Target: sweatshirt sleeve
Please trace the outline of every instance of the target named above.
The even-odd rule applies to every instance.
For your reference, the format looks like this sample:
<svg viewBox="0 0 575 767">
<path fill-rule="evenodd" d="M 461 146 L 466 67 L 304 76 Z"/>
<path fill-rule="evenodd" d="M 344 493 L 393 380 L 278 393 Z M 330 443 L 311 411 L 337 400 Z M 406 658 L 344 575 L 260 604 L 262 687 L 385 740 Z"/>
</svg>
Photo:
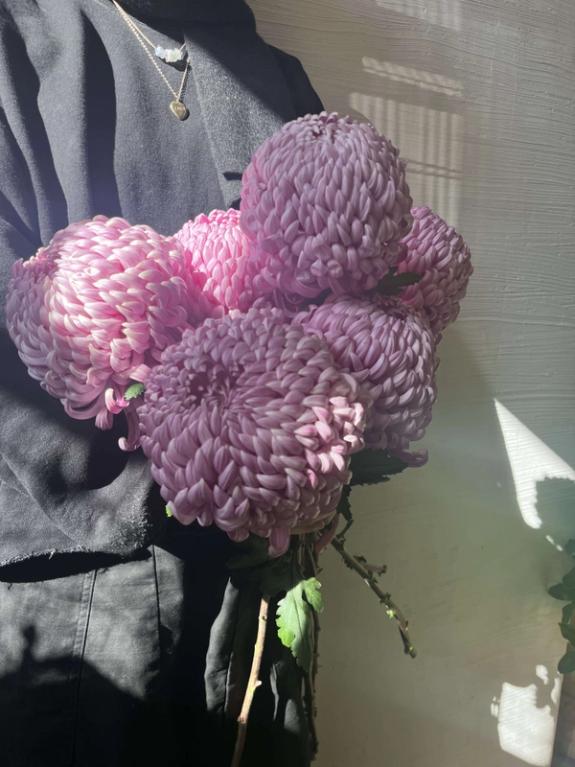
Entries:
<svg viewBox="0 0 575 767">
<path fill-rule="evenodd" d="M 41 244 L 37 232 L 36 198 L 29 171 L 3 111 L 0 109 L 0 461 L 0 480 L 27 511 L 27 518 L 42 518 L 47 526 L 51 522 L 71 541 L 69 550 L 103 552 L 125 555 L 147 545 L 159 525 L 163 523 L 163 504 L 149 473 L 148 465 L 141 451 L 127 455 L 118 450 L 117 440 L 125 427 L 121 421 L 109 432 L 98 431 L 93 422 L 75 421 L 67 416 L 61 404 L 41 389 L 38 383 L 30 378 L 7 332 L 5 313 L 6 293 L 14 260 L 32 256 Z M 4 535 L 2 519 L 18 513 L 16 508 L 1 508 L 0 513 L 0 535 Z M 18 544 L 24 556 L 29 543 L 25 526 Z"/>
</svg>

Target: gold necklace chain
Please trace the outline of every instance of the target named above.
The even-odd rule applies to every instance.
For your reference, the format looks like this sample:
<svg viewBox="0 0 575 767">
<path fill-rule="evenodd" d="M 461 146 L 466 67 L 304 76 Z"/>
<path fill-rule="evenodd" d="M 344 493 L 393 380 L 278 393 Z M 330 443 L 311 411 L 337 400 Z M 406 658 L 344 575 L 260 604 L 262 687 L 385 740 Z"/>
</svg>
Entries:
<svg viewBox="0 0 575 767">
<path fill-rule="evenodd" d="M 118 9 L 123 15 L 124 18 L 130 25 L 138 34 L 152 49 L 156 49 L 156 44 L 151 41 L 140 27 L 137 26 L 133 18 L 129 16 L 129 15 L 116 0 L 112 0 Z M 185 47 L 185 43 L 180 46 L 180 51 Z"/>
<path fill-rule="evenodd" d="M 133 20 L 120 5 L 116 0 L 112 0 L 119 14 L 134 35 L 153 65 L 175 99 L 170 102 L 170 111 L 180 120 L 185 120 L 189 115 L 189 111 L 183 102 L 182 99 L 190 69 L 189 61 L 186 61 L 183 74 L 178 92 L 174 89 L 162 70 L 151 51 L 147 48 L 146 43 L 155 49 L 154 45 L 139 28 Z"/>
</svg>

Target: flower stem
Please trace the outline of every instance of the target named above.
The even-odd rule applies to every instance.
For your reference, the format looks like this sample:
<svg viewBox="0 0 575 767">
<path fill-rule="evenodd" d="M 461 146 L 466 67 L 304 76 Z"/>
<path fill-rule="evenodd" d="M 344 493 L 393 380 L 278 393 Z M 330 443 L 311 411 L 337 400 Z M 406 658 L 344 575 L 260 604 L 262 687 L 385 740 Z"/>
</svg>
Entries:
<svg viewBox="0 0 575 767">
<path fill-rule="evenodd" d="M 261 597 L 258 619 L 258 627 L 251 668 L 241 710 L 237 720 L 238 725 L 235 746 L 231 767 L 240 767 L 246 739 L 248 721 L 253 698 L 256 690 L 261 684 L 259 677 L 264 647 L 269 607 L 269 599 L 265 596 Z"/>
<path fill-rule="evenodd" d="M 379 586 L 376 579 L 376 568 L 352 555 L 345 549 L 343 536 L 338 535 L 330 543 L 342 558 L 346 566 L 358 573 L 365 583 L 376 595 L 381 603 L 385 606 L 387 616 L 396 620 L 403 643 L 405 653 L 412 657 L 416 657 L 416 651 L 410 640 L 407 621 L 400 610 L 391 598 L 390 594 L 383 591 Z"/>
<path fill-rule="evenodd" d="M 316 720 L 315 688 L 319 662 L 319 617 L 315 610 L 312 610 L 313 630 L 313 660 L 311 669 L 304 679 L 304 703 L 307 715 L 308 721 L 312 759 L 316 757 L 319 745 L 315 720 Z M 318 558 L 315 547 L 315 535 L 313 534 L 304 537 L 302 544 L 307 561 L 304 571 L 306 577 L 316 577 L 318 573 Z"/>
</svg>

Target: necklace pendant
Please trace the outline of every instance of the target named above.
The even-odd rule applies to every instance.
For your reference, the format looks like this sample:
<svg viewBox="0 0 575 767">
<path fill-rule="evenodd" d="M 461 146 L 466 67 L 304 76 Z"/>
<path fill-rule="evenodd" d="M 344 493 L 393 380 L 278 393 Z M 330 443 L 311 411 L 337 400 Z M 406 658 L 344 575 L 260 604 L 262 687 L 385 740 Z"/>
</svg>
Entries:
<svg viewBox="0 0 575 767">
<path fill-rule="evenodd" d="M 155 55 L 166 63 L 175 63 L 182 62 L 187 54 L 184 48 L 178 48 L 168 49 L 160 46 L 156 46 L 155 51 Z"/>
<path fill-rule="evenodd" d="M 187 119 L 189 115 L 189 111 L 185 105 L 181 100 L 172 100 L 169 105 L 172 113 L 181 121 L 183 121 Z"/>
</svg>

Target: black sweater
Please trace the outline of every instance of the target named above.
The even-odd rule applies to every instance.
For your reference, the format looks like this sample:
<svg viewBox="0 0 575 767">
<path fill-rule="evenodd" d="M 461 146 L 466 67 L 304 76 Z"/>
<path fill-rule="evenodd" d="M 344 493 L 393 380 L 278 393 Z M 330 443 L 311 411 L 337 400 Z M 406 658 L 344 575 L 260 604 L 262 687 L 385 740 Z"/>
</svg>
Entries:
<svg viewBox="0 0 575 767">
<path fill-rule="evenodd" d="M 18 258 L 28 258 L 62 226 L 97 214 L 122 215 L 132 223 L 145 223 L 168 235 L 201 211 L 238 204 L 240 176 L 257 145 L 284 122 L 304 113 L 320 111 L 321 105 L 298 60 L 265 44 L 256 32 L 253 16 L 241 0 L 193 0 L 181 21 L 149 20 L 141 25 L 150 38 L 165 46 L 184 39 L 190 52 L 191 72 L 185 96 L 191 115 L 182 123 L 167 109 L 172 96 L 110 0 L 0 0 L 0 283 L 2 310 L 0 337 L 0 567 L 54 552 L 99 552 L 127 556 L 152 542 L 164 524 L 163 505 L 141 452 L 121 454 L 116 442 L 125 427 L 121 422 L 110 432 L 98 432 L 92 422 L 75 421 L 66 416 L 61 405 L 29 378 L 6 333 L 3 306 L 11 265 Z M 180 73 L 167 69 L 168 78 L 177 89 Z"/>
</svg>

